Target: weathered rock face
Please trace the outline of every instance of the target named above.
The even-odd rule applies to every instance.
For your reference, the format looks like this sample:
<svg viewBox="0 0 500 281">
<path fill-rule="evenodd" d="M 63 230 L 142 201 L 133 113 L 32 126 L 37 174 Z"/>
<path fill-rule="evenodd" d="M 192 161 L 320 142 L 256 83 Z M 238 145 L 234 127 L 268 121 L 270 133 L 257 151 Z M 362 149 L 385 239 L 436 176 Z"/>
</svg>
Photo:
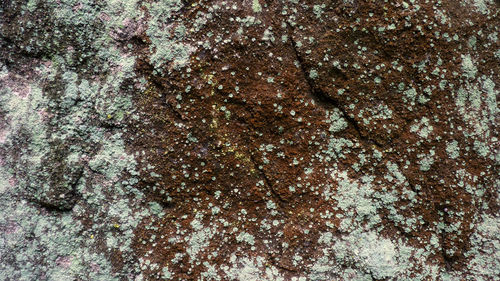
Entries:
<svg viewBox="0 0 500 281">
<path fill-rule="evenodd" d="M 0 280 L 439 280 L 454 279 L 495 280 L 500 274 L 500 257 L 498 108 L 500 44 L 498 40 L 499 1 L 328 1 L 182 1 L 178 0 L 144 1 L 47 0 L 43 1 L 5 1 L 0 6 Z"/>
</svg>

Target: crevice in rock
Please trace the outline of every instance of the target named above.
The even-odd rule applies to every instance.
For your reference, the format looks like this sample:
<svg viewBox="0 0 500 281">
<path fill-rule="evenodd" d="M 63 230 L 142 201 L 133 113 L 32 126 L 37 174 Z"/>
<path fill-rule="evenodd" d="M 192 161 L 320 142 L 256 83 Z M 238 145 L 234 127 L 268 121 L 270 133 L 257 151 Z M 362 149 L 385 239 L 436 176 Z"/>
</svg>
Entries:
<svg viewBox="0 0 500 281">
<path fill-rule="evenodd" d="M 71 209 L 72 211 L 74 205 L 73 205 L 70 207 L 57 206 L 43 201 L 30 201 L 33 203 L 46 210 L 47 212 L 52 213 L 64 213 L 71 212 Z"/>
<path fill-rule="evenodd" d="M 271 256 L 271 261 L 272 265 L 279 269 L 284 270 L 282 271 L 288 272 L 294 274 L 298 273 L 297 272 L 297 270 L 284 266 L 279 264 L 279 262 L 276 258 L 272 257 Z"/>
<path fill-rule="evenodd" d="M 171 102 L 169 102 L 169 97 L 165 98 L 163 94 L 168 92 L 165 86 L 155 79 L 148 79 L 149 84 L 150 83 L 151 87 L 154 87 L 156 93 L 161 95 L 163 100 L 162 99 L 162 104 L 164 104 L 173 114 L 177 119 L 182 121 L 186 121 L 186 117 L 183 116 L 181 112 L 180 112 L 173 106 Z M 160 98 L 157 96 L 153 98 Z"/>
<path fill-rule="evenodd" d="M 250 160 L 251 160 L 255 170 L 259 171 L 260 174 L 262 179 L 263 179 L 267 188 L 271 193 L 272 196 L 277 199 L 281 203 L 286 203 L 286 200 L 284 199 L 275 191 L 274 186 L 272 183 L 272 180 L 270 179 L 269 178 L 263 170 L 259 169 L 259 167 L 258 163 L 255 158 L 255 157 L 251 152 L 250 155 Z"/>
<path fill-rule="evenodd" d="M 440 240 L 439 242 L 441 250 L 441 255 L 443 259 L 444 265 L 445 268 L 448 272 L 453 270 L 453 266 L 455 262 L 455 261 L 454 257 L 447 254 L 448 246 L 446 245 L 446 241 L 448 234 L 447 234 L 445 229 L 441 229 L 440 232 Z M 445 226 L 447 227 L 449 226 L 447 208 L 446 206 L 440 206 L 436 209 L 444 214 L 443 215 L 443 221 Z"/>
<path fill-rule="evenodd" d="M 309 92 L 316 103 L 324 107 L 331 105 L 339 109 L 343 116 L 351 127 L 354 128 L 359 139 L 366 143 L 374 144 L 379 149 L 384 146 L 377 141 L 368 137 L 363 134 L 361 129 L 356 120 L 347 113 L 342 104 L 337 100 L 329 96 L 320 89 L 314 86 L 312 79 L 308 77 L 308 72 L 305 66 L 305 62 L 297 49 L 295 40 L 293 38 L 293 32 L 289 32 L 290 36 L 291 46 L 294 52 L 296 58 L 299 64 L 299 67 L 302 73 L 303 77 L 307 84 L 309 89 Z"/>
<path fill-rule="evenodd" d="M 368 270 L 368 274 L 369 274 L 373 281 L 379 281 L 384 280 L 386 279 L 382 279 L 376 278 L 372 271 Z"/>
</svg>

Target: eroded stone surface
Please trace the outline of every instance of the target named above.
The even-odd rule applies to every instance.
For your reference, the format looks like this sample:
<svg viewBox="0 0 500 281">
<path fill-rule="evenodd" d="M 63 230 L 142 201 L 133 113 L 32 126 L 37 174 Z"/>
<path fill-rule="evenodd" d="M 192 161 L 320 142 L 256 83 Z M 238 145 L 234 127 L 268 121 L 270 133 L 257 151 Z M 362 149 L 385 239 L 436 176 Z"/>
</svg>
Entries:
<svg viewBox="0 0 500 281">
<path fill-rule="evenodd" d="M 8 1 L 1 4 L 0 33 L 0 205 L 0 280 L 397 280 L 494 280 L 499 274 L 498 177 L 499 151 L 498 143 L 499 3 L 494 1 L 275 1 L 138 1 L 49 0 L 43 1 Z"/>
</svg>

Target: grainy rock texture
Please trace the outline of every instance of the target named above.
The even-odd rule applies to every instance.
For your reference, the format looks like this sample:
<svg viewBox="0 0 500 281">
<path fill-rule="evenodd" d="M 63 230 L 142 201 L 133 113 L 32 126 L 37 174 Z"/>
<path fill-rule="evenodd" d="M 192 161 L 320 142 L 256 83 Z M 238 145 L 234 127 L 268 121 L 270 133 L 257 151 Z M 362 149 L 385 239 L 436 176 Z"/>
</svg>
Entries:
<svg viewBox="0 0 500 281">
<path fill-rule="evenodd" d="M 500 280 L 499 163 L 498 101 L 500 85 L 500 1 L 488 0 L 240 0 L 236 1 L 178 0 L 5 0 L 0 2 L 0 280 L 361 280 Z"/>
</svg>

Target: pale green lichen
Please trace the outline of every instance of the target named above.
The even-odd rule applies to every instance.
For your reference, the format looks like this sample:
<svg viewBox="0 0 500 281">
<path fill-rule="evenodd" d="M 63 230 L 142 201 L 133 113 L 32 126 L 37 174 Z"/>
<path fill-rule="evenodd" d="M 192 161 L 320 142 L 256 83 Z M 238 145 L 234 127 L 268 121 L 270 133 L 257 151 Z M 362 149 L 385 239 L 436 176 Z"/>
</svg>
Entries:
<svg viewBox="0 0 500 281">
<path fill-rule="evenodd" d="M 241 232 L 236 238 L 237 241 L 240 242 L 244 242 L 248 243 L 248 244 L 253 246 L 255 244 L 255 240 L 254 236 L 246 232 Z"/>
<path fill-rule="evenodd" d="M 313 69 L 311 69 L 309 73 L 309 78 L 314 79 L 318 78 L 318 74 L 317 70 Z"/>
<path fill-rule="evenodd" d="M 112 179 L 118 176 L 125 170 L 134 170 L 135 165 L 135 161 L 133 156 L 127 154 L 124 150 L 124 146 L 123 141 L 121 138 L 121 134 L 115 134 L 108 139 L 104 140 L 102 145 L 102 149 L 89 161 L 89 167 L 93 170 L 97 172 L 103 173 L 108 179 Z"/>
<path fill-rule="evenodd" d="M 181 0 L 165 0 L 152 3 L 149 9 L 151 16 L 146 33 L 149 37 L 151 41 L 150 50 L 152 52 L 150 59 L 153 64 L 157 69 L 157 71 L 161 72 L 161 68 L 166 66 L 171 63 L 174 68 L 186 66 L 190 59 L 189 56 L 194 50 L 194 48 L 188 44 L 183 42 L 182 41 L 186 33 L 186 28 L 181 24 L 177 26 L 174 31 L 167 23 L 173 16 L 177 12 L 184 6 Z"/>
<path fill-rule="evenodd" d="M 421 137 L 425 139 L 427 139 L 432 132 L 433 130 L 433 126 L 429 124 L 431 123 L 429 122 L 430 120 L 426 117 L 422 117 L 422 119 L 418 122 L 410 127 L 410 132 L 415 133 L 416 133 Z"/>
<path fill-rule="evenodd" d="M 316 17 L 317 18 L 321 18 L 322 14 L 324 13 L 323 9 L 327 7 L 326 6 L 325 4 L 320 4 L 322 5 L 314 5 L 313 8 L 313 12 Z"/>
<path fill-rule="evenodd" d="M 0 112 L 6 112 L 7 129 L 1 136 L 0 151 L 9 153 L 0 156 L 0 205 L 0 227 L 12 224 L 12 235 L 3 237 L 6 244 L 0 245 L 0 255 L 5 258 L 9 256 L 7 263 L 0 261 L 0 280 L 37 280 L 43 278 L 50 280 L 117 280 L 119 275 L 132 273 L 134 264 L 130 263 L 133 232 L 143 217 L 159 216 L 157 208 L 148 209 L 141 206 L 142 193 L 132 187 L 138 180 L 132 177 L 116 182 L 126 170 L 130 175 L 137 175 L 134 157 L 125 152 L 125 147 L 120 133 L 112 133 L 115 123 L 123 120 L 133 111 L 129 91 L 123 88 L 125 81 L 135 77 L 135 57 L 125 54 L 117 48 L 113 35 L 123 22 L 132 22 L 143 13 L 137 8 L 137 1 L 110 1 L 95 5 L 94 1 L 62 0 L 56 5 L 55 1 L 46 1 L 44 11 L 51 15 L 55 29 L 39 31 L 49 38 L 37 47 L 45 50 L 51 44 L 62 44 L 59 48 L 50 51 L 50 57 L 44 62 L 31 61 L 34 75 L 24 78 L 16 72 L 20 69 L 1 66 L 1 79 L 9 82 L 0 84 Z M 105 232 L 111 220 L 118 222 L 114 227 L 122 231 L 106 234 L 105 239 L 111 248 L 119 249 L 127 265 L 120 269 L 113 269 L 106 257 L 110 252 L 100 249 L 99 240 L 94 234 Z M 75 217 L 86 216 L 94 220 L 90 228 L 81 224 Z M 50 197 L 54 193 L 67 196 L 73 193 L 80 197 L 78 201 L 64 201 L 71 198 Z M 90 170 L 78 170 L 78 175 L 71 174 L 74 169 L 80 169 L 84 158 L 89 160 Z M 40 11 L 32 8 L 42 2 L 30 1 L 28 12 Z M 88 76 L 88 71 L 100 71 L 100 77 Z M 89 64 L 77 64 L 85 58 L 91 58 Z M 51 32 L 60 34 L 62 39 L 53 38 Z M 9 174 L 11 169 L 19 170 L 16 176 Z M 26 33 L 36 40 L 40 34 Z M 100 174 L 114 181 L 106 182 Z M 74 44 L 75 48 L 66 48 L 66 44 Z M 72 27 L 82 27 L 78 33 Z M 51 209 L 65 208 L 55 212 Z M 18 150 L 20 157 L 14 157 Z"/>
<path fill-rule="evenodd" d="M 379 235 L 373 231 L 355 231 L 347 235 L 339 237 L 333 235 L 329 232 L 323 233 L 317 242 L 324 247 L 324 256 L 318 259 L 311 268 L 310 280 L 317 280 L 342 279 L 346 278 L 360 280 L 365 280 L 395 278 L 402 280 L 408 280 L 405 276 L 407 270 L 413 266 L 409 258 L 416 250 L 406 245 L 401 241 L 392 241 Z M 347 270 L 339 266 L 338 262 L 350 265 Z M 331 262 L 333 259 L 337 262 Z"/>
<path fill-rule="evenodd" d="M 429 154 L 418 154 L 417 157 L 421 159 L 417 162 L 420 164 L 420 170 L 425 172 L 430 170 L 431 166 L 433 165 L 435 161 L 434 157 L 435 155 L 435 151 L 430 149 Z"/>
<path fill-rule="evenodd" d="M 335 132 L 339 132 L 343 130 L 348 126 L 347 122 L 343 117 L 341 112 L 337 109 L 336 109 L 331 112 L 330 111 L 326 111 L 326 119 L 328 124 L 330 124 L 329 131 L 335 133 Z"/>
<path fill-rule="evenodd" d="M 72 219 L 72 215 L 68 213 L 61 216 L 56 214 L 40 214 L 39 210 L 25 201 L 20 201 L 15 204 L 11 204 L 10 196 L 18 190 L 14 188 L 5 193 L 0 194 L 0 226 L 8 226 L 7 232 L 3 232 L 0 254 L 3 261 L 10 261 L 0 263 L 0 280 L 38 280 L 42 275 L 49 280 L 63 280 L 83 278 L 91 280 L 119 280 L 112 272 L 111 265 L 102 254 L 93 253 L 86 247 L 81 247 L 86 244 L 84 237 L 79 236 L 83 228 L 79 222 Z M 100 267 L 99 271 L 91 271 L 90 264 Z"/>
<path fill-rule="evenodd" d="M 468 54 L 466 55 L 462 55 L 462 69 L 464 73 L 465 76 L 470 79 L 475 78 L 477 71 L 477 69 L 472 60 L 471 56 Z"/>
<path fill-rule="evenodd" d="M 485 15 L 490 13 L 489 5 L 495 5 L 494 0 L 473 0 L 472 2 L 473 4 L 479 12 Z"/>
<path fill-rule="evenodd" d="M 259 1 L 260 0 L 252 0 L 252 10 L 256 13 L 258 13 L 262 11 L 262 7 Z"/>
<path fill-rule="evenodd" d="M 459 157 L 460 155 L 459 150 L 460 152 L 460 148 L 458 146 L 458 142 L 454 140 L 450 142 L 449 142 L 446 147 L 446 151 L 451 159 L 455 159 Z"/>
<path fill-rule="evenodd" d="M 466 254 L 467 257 L 471 257 L 470 261 L 467 265 L 468 269 L 474 274 L 476 280 L 492 280 L 500 276 L 500 237 L 499 233 L 500 225 L 500 218 L 488 215 L 483 215 L 479 224 L 475 228 L 475 230 L 471 238 L 471 248 Z"/>
</svg>

